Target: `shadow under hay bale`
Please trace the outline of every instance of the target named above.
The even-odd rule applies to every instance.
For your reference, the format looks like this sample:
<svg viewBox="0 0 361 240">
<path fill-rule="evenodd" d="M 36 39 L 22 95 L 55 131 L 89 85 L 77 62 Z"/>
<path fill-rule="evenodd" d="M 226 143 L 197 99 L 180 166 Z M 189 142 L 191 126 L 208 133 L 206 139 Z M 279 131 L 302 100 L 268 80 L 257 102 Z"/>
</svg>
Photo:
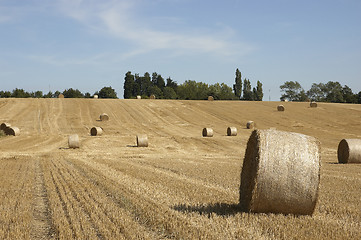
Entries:
<svg viewBox="0 0 361 240">
<path fill-rule="evenodd" d="M 70 135 L 68 138 L 68 144 L 69 148 L 80 148 L 79 136 L 76 134 L 72 134 L 74 135 Z"/>
<path fill-rule="evenodd" d="M 136 137 L 137 147 L 148 147 L 148 139 L 147 135 L 143 134 L 138 135 Z"/>
<path fill-rule="evenodd" d="M 277 108 L 278 111 L 284 111 L 285 109 L 286 108 L 282 105 L 278 105 Z"/>
<path fill-rule="evenodd" d="M 6 127 L 4 131 L 6 135 L 16 136 L 20 135 L 20 131 L 19 128 L 15 127 Z"/>
<path fill-rule="evenodd" d="M 237 136 L 237 128 L 235 127 L 228 127 L 227 130 L 227 136 Z"/>
<path fill-rule="evenodd" d="M 103 129 L 100 127 L 92 127 L 90 131 L 91 136 L 101 136 L 103 132 Z"/>
<path fill-rule="evenodd" d="M 213 137 L 213 129 L 211 128 L 203 128 L 202 132 L 202 136 L 205 137 Z"/>
<path fill-rule="evenodd" d="M 249 129 L 253 129 L 255 125 L 253 121 L 248 121 L 246 125 L 246 128 Z"/>
<path fill-rule="evenodd" d="M 5 122 L 0 125 L 0 130 L 6 131 L 4 130 L 7 128 L 12 126 L 8 123 Z"/>
<path fill-rule="evenodd" d="M 109 118 L 108 114 L 104 113 L 102 113 L 99 118 L 100 118 L 100 121 L 108 121 L 109 119 Z"/>
<path fill-rule="evenodd" d="M 296 133 L 279 131 L 271 129 L 269 130 L 254 130 L 251 135 L 248 141 L 241 174 L 240 199 L 240 205 L 243 211 L 249 212 L 290 214 L 303 215 L 311 215 L 314 211 L 318 196 L 320 176 L 320 149 L 318 140 L 312 137 Z"/>
<path fill-rule="evenodd" d="M 201 205 L 197 205 L 191 206 L 193 205 L 180 204 L 173 207 L 174 210 L 184 213 L 191 213 L 193 212 L 198 213 L 201 215 L 211 216 L 212 214 L 216 214 L 220 216 L 230 216 L 235 215 L 241 211 L 239 204 L 238 204 L 217 203 L 213 204 Z"/>
<path fill-rule="evenodd" d="M 339 144 L 337 153 L 338 157 L 338 162 L 341 163 L 361 163 L 361 139 L 342 139 Z"/>
</svg>

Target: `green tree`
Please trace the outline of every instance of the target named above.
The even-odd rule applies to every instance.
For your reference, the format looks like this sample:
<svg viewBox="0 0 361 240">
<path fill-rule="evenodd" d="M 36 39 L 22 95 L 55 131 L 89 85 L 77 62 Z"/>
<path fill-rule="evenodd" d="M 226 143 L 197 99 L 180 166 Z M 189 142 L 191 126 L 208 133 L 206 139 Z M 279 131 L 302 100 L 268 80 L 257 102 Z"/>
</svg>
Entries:
<svg viewBox="0 0 361 240">
<path fill-rule="evenodd" d="M 353 94 L 352 90 L 346 85 L 342 88 L 342 90 L 344 102 L 349 103 L 357 103 L 357 95 Z"/>
<path fill-rule="evenodd" d="M 99 98 L 111 98 L 116 99 L 117 97 L 117 95 L 114 89 L 110 86 L 108 87 L 103 87 L 99 92 Z"/>
<path fill-rule="evenodd" d="M 283 92 L 280 99 L 282 100 L 297 101 L 306 101 L 307 97 L 307 96 L 304 90 L 300 84 L 296 81 L 287 81 L 282 85 L 280 86 L 281 92 Z"/>
<path fill-rule="evenodd" d="M 78 89 L 74 89 L 70 88 L 71 89 L 67 89 L 63 91 L 63 94 L 65 98 L 83 98 L 84 96 Z"/>
<path fill-rule="evenodd" d="M 233 89 L 235 96 L 239 99 L 240 99 L 242 91 L 242 84 L 241 73 L 237 67 L 236 71 L 235 84 L 233 85 Z"/>
<path fill-rule="evenodd" d="M 50 90 L 47 94 L 43 95 L 44 98 L 52 98 L 53 94 Z"/>
<path fill-rule="evenodd" d="M 245 78 L 243 84 L 243 100 L 250 101 L 254 100 L 253 99 L 253 94 L 251 84 L 249 80 Z"/>
<path fill-rule="evenodd" d="M 34 93 L 34 97 L 37 98 L 43 98 L 43 92 L 41 91 L 37 91 Z"/>
<path fill-rule="evenodd" d="M 257 101 L 262 101 L 263 99 L 263 92 L 262 83 L 259 81 L 257 81 L 257 87 L 253 89 L 254 100 Z"/>
<path fill-rule="evenodd" d="M 343 90 L 342 85 L 338 82 L 329 81 L 329 82 L 325 84 L 326 101 L 329 102 L 340 103 L 344 102 L 343 94 Z"/>
<path fill-rule="evenodd" d="M 169 77 L 166 79 L 166 87 L 170 87 L 171 88 L 175 91 L 177 90 L 178 84 Z"/>
<path fill-rule="evenodd" d="M 326 84 L 320 83 L 319 84 L 313 83 L 311 87 L 307 92 L 307 95 L 310 100 L 320 102 L 325 101 L 326 98 L 325 85 Z"/>
<path fill-rule="evenodd" d="M 357 95 L 357 103 L 360 104 L 361 104 L 361 90 Z"/>
<path fill-rule="evenodd" d="M 92 98 L 91 94 L 88 92 L 87 91 L 84 95 L 84 98 Z"/>
<path fill-rule="evenodd" d="M 159 89 L 163 90 L 165 86 L 165 82 L 163 78 L 159 73 L 158 75 L 155 71 L 152 75 L 152 81 L 153 85 L 158 87 Z"/>
<path fill-rule="evenodd" d="M 27 98 L 31 97 L 30 93 L 27 92 L 22 89 L 19 89 L 17 88 L 13 90 L 11 97 L 18 98 Z"/>
<path fill-rule="evenodd" d="M 54 92 L 52 96 L 54 98 L 58 98 L 59 94 L 61 94 L 61 92 L 59 92 L 58 90 Z"/>
<path fill-rule="evenodd" d="M 155 95 L 156 98 L 161 99 L 163 98 L 163 94 L 162 90 L 157 86 L 153 85 L 149 87 L 148 92 L 149 90 L 149 95 Z"/>
<path fill-rule="evenodd" d="M 163 91 L 163 95 L 164 99 L 175 99 L 177 98 L 177 94 L 175 90 L 171 87 L 168 87 L 168 86 L 164 88 Z"/>
<path fill-rule="evenodd" d="M 137 96 L 132 94 L 134 94 L 134 90 L 133 89 L 135 84 L 134 75 L 132 75 L 130 71 L 128 71 L 125 76 L 124 81 L 124 99 L 128 99 Z"/>
<path fill-rule="evenodd" d="M 9 91 L 0 91 L 0 98 L 10 98 L 11 96 L 11 92 Z"/>
</svg>

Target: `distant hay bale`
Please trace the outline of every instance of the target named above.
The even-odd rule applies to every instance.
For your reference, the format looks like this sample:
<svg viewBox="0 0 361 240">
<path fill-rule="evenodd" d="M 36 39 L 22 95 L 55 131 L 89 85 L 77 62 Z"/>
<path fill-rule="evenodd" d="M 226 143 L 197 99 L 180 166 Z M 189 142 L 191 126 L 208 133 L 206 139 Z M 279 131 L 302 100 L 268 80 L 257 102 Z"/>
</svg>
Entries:
<svg viewBox="0 0 361 240">
<path fill-rule="evenodd" d="M 101 127 L 95 127 L 91 128 L 90 132 L 91 136 L 98 136 L 102 135 L 103 131 Z"/>
<path fill-rule="evenodd" d="M 251 135 L 248 141 L 241 174 L 240 199 L 240 205 L 243 210 L 248 212 L 275 213 L 303 215 L 311 215 L 314 211 L 318 195 L 320 176 L 320 149 L 318 140 L 312 137 L 297 133 L 287 132 L 270 129 L 268 130 L 254 130 Z"/>
<path fill-rule="evenodd" d="M 0 129 L 1 130 L 3 130 L 3 132 L 6 128 L 12 126 L 8 123 L 4 122 L 2 124 L 1 122 Z"/>
<path fill-rule="evenodd" d="M 141 135 L 137 135 L 136 138 L 137 143 L 137 147 L 148 147 L 148 139 L 147 135 L 143 134 L 139 134 Z"/>
<path fill-rule="evenodd" d="M 109 119 L 109 118 L 108 114 L 104 113 L 103 112 L 100 116 L 100 120 L 103 121 L 108 121 Z"/>
<path fill-rule="evenodd" d="M 139 95 L 137 95 L 137 99 L 141 99 L 141 96 Z"/>
<path fill-rule="evenodd" d="M 214 97 L 212 96 L 208 96 L 208 101 L 213 101 L 214 99 Z"/>
<path fill-rule="evenodd" d="M 100 97 L 98 95 L 94 95 L 93 97 L 94 99 L 98 99 Z"/>
<path fill-rule="evenodd" d="M 278 105 L 277 108 L 278 111 L 284 111 L 285 109 L 283 105 Z"/>
<path fill-rule="evenodd" d="M 361 163 L 361 139 L 342 139 L 339 144 L 338 147 L 338 153 L 337 151 L 338 158 L 338 162 L 341 163 Z"/>
<path fill-rule="evenodd" d="M 72 134 L 74 135 L 70 135 L 68 138 L 68 144 L 69 148 L 79 148 L 80 146 L 79 138 L 77 134 Z"/>
<path fill-rule="evenodd" d="M 202 136 L 205 137 L 213 137 L 213 129 L 211 128 L 203 128 L 202 132 Z"/>
<path fill-rule="evenodd" d="M 254 121 L 248 121 L 246 125 L 247 129 L 253 129 L 255 124 L 254 125 Z"/>
<path fill-rule="evenodd" d="M 151 96 L 150 94 L 150 99 L 156 99 L 155 95 L 153 93 Z"/>
<path fill-rule="evenodd" d="M 18 127 L 13 127 L 9 126 L 11 127 L 6 127 L 4 131 L 6 135 L 9 135 L 16 136 L 20 135 L 20 131 Z"/>
<path fill-rule="evenodd" d="M 64 98 L 64 95 L 63 94 L 59 94 L 58 97 L 59 98 Z"/>
<path fill-rule="evenodd" d="M 317 103 L 315 102 L 311 102 L 310 105 L 311 108 L 316 108 L 317 107 Z"/>
<path fill-rule="evenodd" d="M 235 127 L 228 127 L 227 130 L 227 136 L 237 136 L 237 128 Z"/>
</svg>

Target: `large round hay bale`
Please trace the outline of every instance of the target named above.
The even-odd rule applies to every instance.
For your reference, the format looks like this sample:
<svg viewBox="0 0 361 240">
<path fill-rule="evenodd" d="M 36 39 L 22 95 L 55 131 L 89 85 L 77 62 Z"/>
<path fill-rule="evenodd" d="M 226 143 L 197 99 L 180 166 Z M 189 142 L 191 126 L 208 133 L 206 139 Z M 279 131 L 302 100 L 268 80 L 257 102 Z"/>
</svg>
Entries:
<svg viewBox="0 0 361 240">
<path fill-rule="evenodd" d="M 318 140 L 312 137 L 297 133 L 287 132 L 270 129 L 268 130 L 254 130 L 249 138 L 243 164 L 241 176 L 240 197 L 240 205 L 243 210 L 249 212 L 276 213 L 304 215 L 311 215 L 314 210 L 318 196 L 320 176 L 320 149 Z"/>
<path fill-rule="evenodd" d="M 284 111 L 285 109 L 283 105 L 278 105 L 277 108 L 278 111 Z"/>
<path fill-rule="evenodd" d="M 337 151 L 338 158 L 338 162 L 341 163 L 361 163 L 361 139 L 342 139 L 339 144 L 338 147 L 338 153 Z"/>
<path fill-rule="evenodd" d="M 317 108 L 317 103 L 315 102 L 311 102 L 310 105 L 311 108 Z"/>
<path fill-rule="evenodd" d="M 138 135 L 136 137 L 137 147 L 148 147 L 148 139 L 147 135 L 143 134 Z"/>
<path fill-rule="evenodd" d="M 139 95 L 138 94 L 136 98 L 138 99 L 141 99 L 141 96 Z"/>
<path fill-rule="evenodd" d="M 248 121 L 246 125 L 247 129 L 253 129 L 254 127 L 254 121 Z"/>
<path fill-rule="evenodd" d="M 64 95 L 63 94 L 59 94 L 58 97 L 59 98 L 64 98 Z"/>
<path fill-rule="evenodd" d="M 90 131 L 91 136 L 98 136 L 102 135 L 103 131 L 101 127 L 92 127 Z"/>
<path fill-rule="evenodd" d="M 212 96 L 208 96 L 208 101 L 213 101 L 214 99 L 214 97 Z"/>
<path fill-rule="evenodd" d="M 70 135 L 68 138 L 68 144 L 69 148 L 78 148 L 80 147 L 79 136 L 76 134 L 72 134 L 74 135 Z"/>
<path fill-rule="evenodd" d="M 16 136 L 20 135 L 20 131 L 19 128 L 15 127 L 13 127 L 9 126 L 11 127 L 6 127 L 4 131 L 6 135 L 9 135 Z"/>
<path fill-rule="evenodd" d="M 1 122 L 0 129 L 1 130 L 3 130 L 3 132 L 6 128 L 12 126 L 8 123 L 4 122 L 2 124 Z"/>
<path fill-rule="evenodd" d="M 235 127 L 228 127 L 227 130 L 227 136 L 237 136 L 237 128 Z"/>
<path fill-rule="evenodd" d="M 108 114 L 104 113 L 103 112 L 100 116 L 100 120 L 103 121 L 108 121 L 109 119 L 109 118 Z"/>
<path fill-rule="evenodd" d="M 153 93 L 151 96 L 150 94 L 150 99 L 156 99 L 155 95 Z"/>
<path fill-rule="evenodd" d="M 202 132 L 202 136 L 205 137 L 213 137 L 213 129 L 211 128 L 203 128 Z"/>
</svg>

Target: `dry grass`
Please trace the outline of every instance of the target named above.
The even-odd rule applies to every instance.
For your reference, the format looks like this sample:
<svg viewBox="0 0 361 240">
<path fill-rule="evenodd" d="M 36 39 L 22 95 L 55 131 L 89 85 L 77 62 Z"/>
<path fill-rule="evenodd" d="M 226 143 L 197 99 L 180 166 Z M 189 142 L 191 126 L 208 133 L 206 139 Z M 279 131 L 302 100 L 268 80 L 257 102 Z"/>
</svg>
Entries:
<svg viewBox="0 0 361 240">
<path fill-rule="evenodd" d="M 22 134 L 17 138 L 5 137 L 0 139 L 0 239 L 164 239 L 168 238 L 183 239 L 361 239 L 360 191 L 361 177 L 361 164 L 337 164 L 337 145 L 342 138 L 360 138 L 361 127 L 359 121 L 361 105 L 326 104 L 319 103 L 318 107 L 308 112 L 309 103 L 284 103 L 288 110 L 280 115 L 275 109 L 275 103 L 269 102 L 214 101 L 211 105 L 206 101 L 190 101 L 112 100 L 72 99 L 66 102 L 55 99 L 8 99 L 6 103 L 0 98 L 0 118 L 6 117 L 23 130 Z M 313 216 L 301 216 L 242 212 L 238 207 L 241 167 L 250 130 L 238 127 L 238 136 L 228 137 L 224 132 L 226 126 L 237 126 L 248 119 L 256 121 L 258 129 L 276 128 L 280 130 L 291 131 L 317 137 L 321 143 L 321 175 L 318 201 Z M 134 134 L 140 130 L 146 133 L 153 143 L 147 148 L 134 148 Z M 66 135 L 77 133 L 82 140 L 82 148 L 75 151 L 63 148 L 66 144 Z M 90 137 L 88 127 L 98 124 L 107 129 L 107 134 L 99 138 Z M 99 111 L 105 111 L 114 117 L 111 122 L 97 122 L 94 116 L 98 116 Z M 205 126 L 213 127 L 216 137 L 204 139 L 199 132 Z"/>
</svg>

